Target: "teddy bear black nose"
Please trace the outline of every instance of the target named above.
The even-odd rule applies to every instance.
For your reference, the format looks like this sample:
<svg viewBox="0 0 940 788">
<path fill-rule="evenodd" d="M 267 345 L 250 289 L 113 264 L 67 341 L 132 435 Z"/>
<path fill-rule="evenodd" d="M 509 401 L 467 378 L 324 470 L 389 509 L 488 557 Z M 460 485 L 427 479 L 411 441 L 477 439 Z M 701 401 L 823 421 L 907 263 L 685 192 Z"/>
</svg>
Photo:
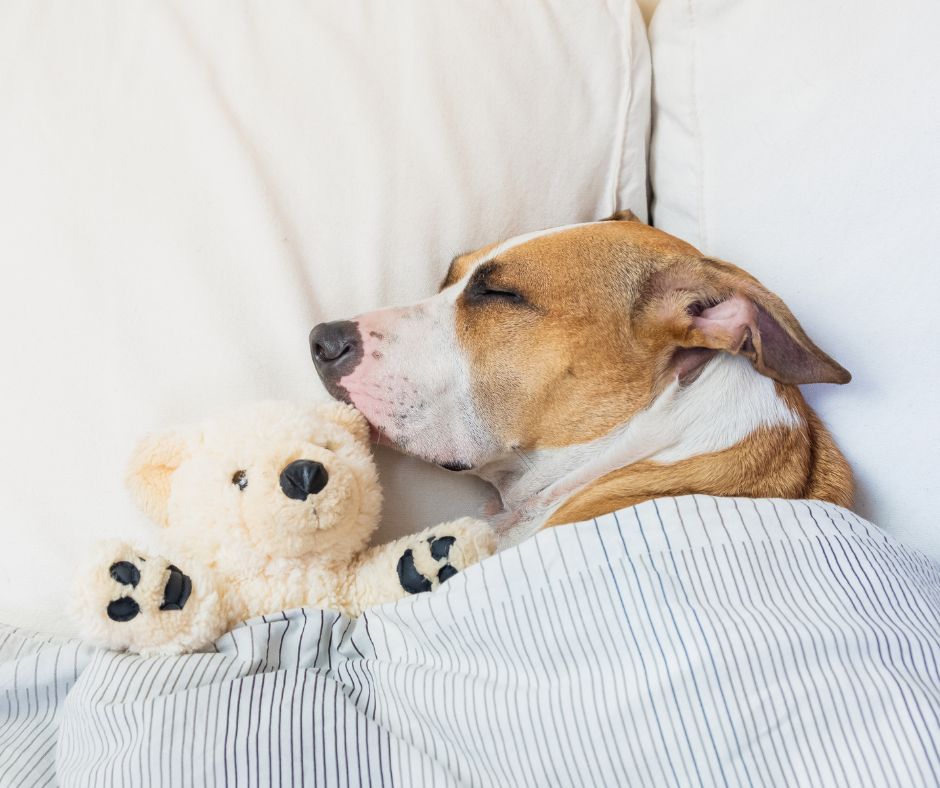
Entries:
<svg viewBox="0 0 940 788">
<path fill-rule="evenodd" d="M 304 501 L 308 495 L 318 493 L 326 486 L 329 477 L 325 468 L 321 463 L 308 460 L 296 460 L 285 466 L 280 475 L 280 485 L 282 490 L 289 498 Z"/>
</svg>

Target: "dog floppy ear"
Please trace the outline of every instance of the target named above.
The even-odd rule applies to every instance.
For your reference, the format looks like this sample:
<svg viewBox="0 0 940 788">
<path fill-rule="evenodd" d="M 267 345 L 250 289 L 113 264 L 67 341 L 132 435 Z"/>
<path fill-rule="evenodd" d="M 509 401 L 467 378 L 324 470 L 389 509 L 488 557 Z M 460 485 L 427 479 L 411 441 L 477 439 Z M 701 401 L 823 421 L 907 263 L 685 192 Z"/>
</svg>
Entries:
<svg viewBox="0 0 940 788">
<path fill-rule="evenodd" d="M 170 430 L 165 432 L 148 435 L 137 444 L 129 461 L 126 476 L 126 484 L 132 496 L 140 509 L 161 526 L 167 526 L 168 508 L 171 476 L 189 453 L 189 440 L 181 430 Z"/>
<path fill-rule="evenodd" d="M 851 374 L 813 343 L 781 299 L 744 271 L 728 263 L 710 258 L 682 262 L 653 275 L 645 305 L 655 311 L 654 322 L 666 326 L 677 348 L 673 358 L 673 366 L 681 381 L 694 374 L 715 351 L 746 356 L 760 373 L 786 384 L 825 383 L 848 383 Z"/>
<path fill-rule="evenodd" d="M 368 423 L 362 414 L 351 405 L 339 402 L 330 402 L 318 405 L 318 409 L 321 415 L 337 424 L 352 435 L 358 441 L 368 447 L 370 432 Z"/>
</svg>

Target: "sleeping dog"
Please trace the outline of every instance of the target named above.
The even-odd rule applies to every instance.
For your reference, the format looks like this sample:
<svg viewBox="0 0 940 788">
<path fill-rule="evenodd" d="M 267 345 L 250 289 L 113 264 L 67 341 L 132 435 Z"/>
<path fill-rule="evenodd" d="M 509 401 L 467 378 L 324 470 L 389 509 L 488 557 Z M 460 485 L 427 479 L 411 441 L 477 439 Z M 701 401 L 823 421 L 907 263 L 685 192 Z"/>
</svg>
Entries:
<svg viewBox="0 0 940 788">
<path fill-rule="evenodd" d="M 411 306 L 371 312 L 350 320 L 317 325 L 310 334 L 311 353 L 320 377 L 330 394 L 359 408 L 382 441 L 449 470 L 475 472 L 499 491 L 493 521 L 507 545 L 516 543 L 540 527 L 584 520 L 656 497 L 699 493 L 723 496 L 815 498 L 850 507 L 854 488 L 850 468 L 826 429 L 802 397 L 797 384 L 820 382 L 847 383 L 851 375 L 811 341 L 783 302 L 746 272 L 728 263 L 705 257 L 688 243 L 641 223 L 629 211 L 604 221 L 572 225 L 517 237 L 453 259 L 439 294 Z"/>
</svg>

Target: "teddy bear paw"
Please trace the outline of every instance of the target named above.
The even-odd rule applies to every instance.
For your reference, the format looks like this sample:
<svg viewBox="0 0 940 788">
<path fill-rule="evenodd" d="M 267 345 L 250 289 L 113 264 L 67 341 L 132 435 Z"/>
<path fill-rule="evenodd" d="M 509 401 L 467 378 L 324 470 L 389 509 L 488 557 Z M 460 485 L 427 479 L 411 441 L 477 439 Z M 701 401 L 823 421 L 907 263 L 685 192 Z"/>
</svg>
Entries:
<svg viewBox="0 0 940 788">
<path fill-rule="evenodd" d="M 77 600 L 79 621 L 84 638 L 110 648 L 124 649 L 140 653 L 177 653 L 196 649 L 208 644 L 218 633 L 218 596 L 206 583 L 202 583 L 201 594 L 194 597 L 195 584 L 191 576 L 163 557 L 146 554 L 127 545 L 119 544 L 98 553 L 110 556 L 108 561 L 96 561 L 81 578 Z"/>
<path fill-rule="evenodd" d="M 124 623 L 131 621 L 141 613 L 141 607 L 134 595 L 141 578 L 140 566 L 148 561 L 142 557 L 137 557 L 137 563 L 124 560 L 114 562 L 109 568 L 109 575 L 121 588 L 123 595 L 110 602 L 105 610 L 108 618 L 115 622 Z M 157 609 L 162 612 L 171 611 L 183 611 L 192 592 L 192 579 L 173 564 L 167 564 L 165 568 L 166 579 L 162 589 L 162 597 Z"/>
<path fill-rule="evenodd" d="M 411 594 L 433 590 L 462 570 L 494 553 L 496 544 L 495 535 L 487 524 L 473 518 L 464 518 L 431 528 L 416 537 L 414 545 L 403 552 L 397 564 L 397 573 L 402 589 Z"/>
</svg>

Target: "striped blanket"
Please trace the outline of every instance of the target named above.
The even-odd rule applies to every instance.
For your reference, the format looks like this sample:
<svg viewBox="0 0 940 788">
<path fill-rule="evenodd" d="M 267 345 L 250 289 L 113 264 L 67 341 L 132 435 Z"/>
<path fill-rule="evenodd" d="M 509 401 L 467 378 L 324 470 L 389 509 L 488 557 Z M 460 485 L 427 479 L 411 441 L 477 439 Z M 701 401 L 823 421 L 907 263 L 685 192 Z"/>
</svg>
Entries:
<svg viewBox="0 0 940 788">
<path fill-rule="evenodd" d="M 327 785 L 636 786 L 813 785 L 937 786 L 940 776 L 940 568 L 844 509 L 816 502 L 688 497 L 653 501 L 584 523 L 551 529 L 454 577 L 441 590 L 371 610 L 357 620 L 313 609 L 286 611 L 249 621 L 217 641 L 215 653 L 145 659 L 0 629 L 0 785 Z"/>
</svg>

